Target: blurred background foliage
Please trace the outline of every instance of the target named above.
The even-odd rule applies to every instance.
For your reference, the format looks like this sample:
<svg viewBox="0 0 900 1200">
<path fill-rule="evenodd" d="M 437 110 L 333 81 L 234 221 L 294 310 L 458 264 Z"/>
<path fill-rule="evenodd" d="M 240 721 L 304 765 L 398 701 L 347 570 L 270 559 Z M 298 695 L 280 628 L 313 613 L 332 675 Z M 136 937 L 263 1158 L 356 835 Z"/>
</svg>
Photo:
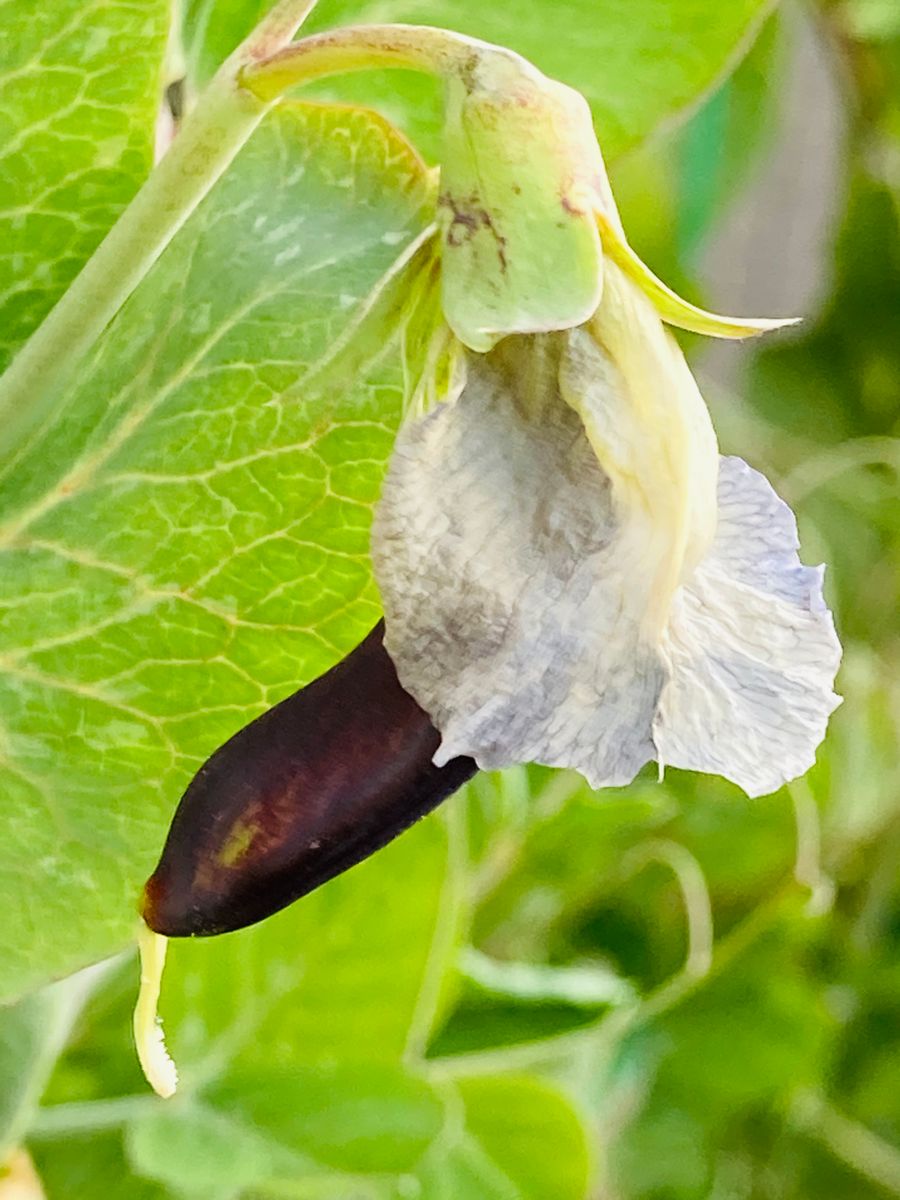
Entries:
<svg viewBox="0 0 900 1200">
<path fill-rule="evenodd" d="M 253 932 L 173 950 L 162 1006 L 186 1080 L 185 1095 L 166 1106 L 144 1093 L 129 1041 L 135 963 L 115 960 L 0 1013 L 0 1121 L 12 1157 L 0 1196 L 145 1198 L 395 1200 L 871 1200 L 900 1194 L 900 497 L 900 5 L 894 0 L 829 0 L 777 8 L 720 87 L 613 163 L 613 183 L 633 242 L 662 277 L 719 310 L 805 315 L 798 332 L 739 349 L 686 343 L 717 422 L 722 445 L 766 472 L 798 513 L 805 560 L 828 562 L 828 591 L 847 650 L 838 690 L 846 697 L 811 774 L 775 795 L 751 802 L 724 782 L 675 771 L 595 795 L 574 776 L 531 767 L 478 778 L 444 809 L 369 863 Z M 213 3 L 188 5 L 184 61 L 202 79 L 238 36 Z M 266 5 L 247 3 L 229 10 L 246 25 Z"/>
</svg>

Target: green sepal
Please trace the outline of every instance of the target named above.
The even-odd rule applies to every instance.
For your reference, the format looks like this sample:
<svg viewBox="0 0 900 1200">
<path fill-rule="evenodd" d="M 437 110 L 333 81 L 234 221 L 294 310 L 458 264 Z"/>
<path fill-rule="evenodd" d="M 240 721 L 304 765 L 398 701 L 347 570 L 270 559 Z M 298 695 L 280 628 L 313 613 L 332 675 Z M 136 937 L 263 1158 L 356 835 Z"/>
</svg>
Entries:
<svg viewBox="0 0 900 1200">
<path fill-rule="evenodd" d="M 745 318 L 719 315 L 700 308 L 679 296 L 650 270 L 626 240 L 619 225 L 598 210 L 597 217 L 604 251 L 610 260 L 614 262 L 636 283 L 652 302 L 663 321 L 678 328 L 708 336 L 736 340 L 757 336 L 796 324 L 801 318 Z"/>
<path fill-rule="evenodd" d="M 547 332 L 586 322 L 598 305 L 602 286 L 602 248 L 594 216 L 605 171 L 586 102 L 579 93 L 547 78 L 518 56 L 492 49 L 474 52 L 467 70 L 448 77 L 439 209 L 443 254 L 443 304 L 447 322 L 464 346 L 481 353 L 490 350 L 505 334 Z"/>
</svg>

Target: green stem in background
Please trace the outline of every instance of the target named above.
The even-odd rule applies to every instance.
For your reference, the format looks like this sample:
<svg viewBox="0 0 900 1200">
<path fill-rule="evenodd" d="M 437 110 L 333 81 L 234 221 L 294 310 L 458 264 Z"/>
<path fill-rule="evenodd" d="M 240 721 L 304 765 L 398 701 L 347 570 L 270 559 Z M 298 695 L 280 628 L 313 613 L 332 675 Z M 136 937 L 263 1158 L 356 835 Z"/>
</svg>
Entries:
<svg viewBox="0 0 900 1200">
<path fill-rule="evenodd" d="M 317 4 L 319 0 L 278 0 L 226 62 L 223 71 L 243 60 L 267 58 L 290 42 Z"/>
<path fill-rule="evenodd" d="M 790 1116 L 794 1125 L 808 1136 L 814 1138 L 835 1158 L 893 1196 L 900 1196 L 900 1152 L 876 1133 L 835 1109 L 825 1097 L 814 1092 L 802 1092 L 796 1097 Z"/>
<path fill-rule="evenodd" d="M 429 1060 L 429 1071 L 437 1079 L 520 1071 L 543 1071 L 592 1070 L 597 1055 L 620 1043 L 625 1035 L 673 1010 L 721 975 L 723 971 L 782 920 L 794 916 L 806 917 L 807 890 L 791 879 L 716 943 L 709 968 L 703 975 L 683 968 L 644 997 L 604 1014 L 596 1021 L 576 1029 L 500 1048 L 459 1053 Z"/>
<path fill-rule="evenodd" d="M 89 1134 L 111 1129 L 121 1128 L 132 1121 L 159 1111 L 159 1102 L 156 1097 L 147 1093 L 138 1095 L 128 1095 L 110 1099 L 63 1103 L 41 1108 L 28 1132 L 29 1141 L 51 1140 Z"/>
<path fill-rule="evenodd" d="M 22 998 L 19 1002 L 0 1011 L 0 1077 L 4 1082 L 0 1095 L 0 1177 L 3 1164 L 26 1135 L 47 1082 L 80 1013 L 96 987 L 108 973 L 109 963 L 102 963 L 84 970 Z"/>
<path fill-rule="evenodd" d="M 407 1033 L 404 1060 L 414 1066 L 425 1058 L 428 1043 L 434 1032 L 441 1009 L 441 1001 L 446 984 L 443 965 L 462 940 L 462 926 L 466 903 L 466 888 L 468 871 L 467 832 L 464 809 L 458 802 L 442 808 L 441 819 L 447 842 L 446 875 L 419 991 Z"/>
<path fill-rule="evenodd" d="M 703 870 L 696 858 L 683 846 L 667 839 L 651 839 L 632 849 L 623 859 L 622 872 L 626 878 L 654 862 L 667 867 L 672 871 L 681 892 L 687 926 L 687 956 L 681 973 L 688 979 L 699 979 L 708 973 L 712 965 L 714 949 L 714 937 L 712 904 Z"/>
<path fill-rule="evenodd" d="M 170 148 L 56 306 L 18 354 L 0 381 L 0 458 L 6 459 L 38 427 L 50 408 L 55 387 L 64 381 L 238 153 L 265 113 L 269 103 L 239 87 L 237 77 L 243 66 L 274 54 L 289 41 L 317 0 L 281 0 L 218 71 Z"/>
</svg>

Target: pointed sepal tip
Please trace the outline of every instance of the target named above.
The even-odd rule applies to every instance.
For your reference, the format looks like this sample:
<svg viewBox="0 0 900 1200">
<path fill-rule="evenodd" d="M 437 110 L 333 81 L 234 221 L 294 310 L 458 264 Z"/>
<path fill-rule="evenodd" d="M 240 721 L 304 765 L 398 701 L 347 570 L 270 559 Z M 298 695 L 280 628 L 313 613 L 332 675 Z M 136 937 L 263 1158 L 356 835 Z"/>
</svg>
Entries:
<svg viewBox="0 0 900 1200">
<path fill-rule="evenodd" d="M 798 324 L 803 318 L 748 318 L 719 315 L 700 308 L 679 296 L 650 270 L 611 221 L 604 214 L 597 212 L 597 222 L 604 252 L 636 283 L 652 302 L 665 323 L 688 331 L 722 339 L 739 340 L 754 337 Z"/>
</svg>

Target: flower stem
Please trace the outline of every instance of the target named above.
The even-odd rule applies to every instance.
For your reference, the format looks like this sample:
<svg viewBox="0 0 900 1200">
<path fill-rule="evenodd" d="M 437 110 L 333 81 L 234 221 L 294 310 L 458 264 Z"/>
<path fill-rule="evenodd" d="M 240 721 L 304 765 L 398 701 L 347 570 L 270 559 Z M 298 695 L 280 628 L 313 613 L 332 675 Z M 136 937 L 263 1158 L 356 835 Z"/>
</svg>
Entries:
<svg viewBox="0 0 900 1200">
<path fill-rule="evenodd" d="M 473 68 L 484 50 L 518 60 L 513 52 L 438 27 L 396 24 L 391 25 L 350 26 L 312 36 L 285 47 L 264 60 L 247 65 L 240 74 L 240 83 L 261 100 L 272 101 L 288 88 L 332 75 L 360 70 L 384 68 L 410 69 L 441 76 L 464 74 Z"/>
<path fill-rule="evenodd" d="M 258 24 L 228 61 L 233 64 L 239 58 L 259 59 L 266 58 L 289 43 L 316 5 L 319 0 L 278 0 Z"/>
<path fill-rule="evenodd" d="M 41 425 L 52 409 L 57 386 L 65 382 L 81 359 L 235 157 L 265 113 L 269 103 L 239 87 L 238 76 L 246 63 L 268 57 L 287 44 L 317 0 L 281 0 L 217 72 L 166 154 L 55 307 L 18 354 L 0 381 L 0 460 L 8 459 Z"/>
</svg>

